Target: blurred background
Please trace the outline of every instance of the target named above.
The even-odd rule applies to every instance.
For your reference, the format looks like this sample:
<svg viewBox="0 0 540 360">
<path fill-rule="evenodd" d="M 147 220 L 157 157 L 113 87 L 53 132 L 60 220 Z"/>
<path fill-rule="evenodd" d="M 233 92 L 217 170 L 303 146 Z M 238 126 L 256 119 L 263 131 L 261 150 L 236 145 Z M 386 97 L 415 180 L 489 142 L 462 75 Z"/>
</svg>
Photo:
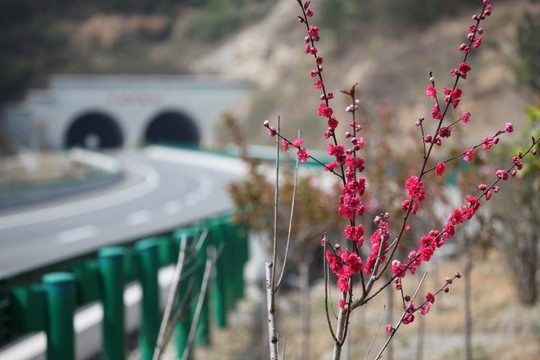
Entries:
<svg viewBox="0 0 540 360">
<path fill-rule="evenodd" d="M 303 53 L 305 29 L 297 23 L 298 4 L 290 0 L 136 0 L 130 1 L 0 0 L 0 240 L 4 248 L 0 276 L 4 285 L 23 273 L 96 251 L 101 246 L 126 243 L 237 208 L 250 210 L 257 218 L 242 217 L 264 240 L 272 194 L 264 194 L 263 180 L 271 183 L 263 164 L 273 153 L 256 145 L 272 146 L 261 121 L 280 117 L 283 134 L 294 139 L 301 128 L 307 149 L 326 149 L 322 133 L 326 128 L 317 115 L 319 95 L 310 76 L 314 60 Z M 460 43 L 464 42 L 473 13 L 480 11 L 477 1 L 389 0 L 314 0 L 312 24 L 320 27 L 319 53 L 324 59 L 325 86 L 337 95 L 333 106 L 338 119 L 347 119 L 344 110 L 349 100 L 338 93 L 358 83 L 367 148 L 368 180 L 377 196 L 370 199 L 370 216 L 385 211 L 399 212 L 400 191 L 387 191 L 402 185 L 416 161 L 407 154 L 421 150 L 415 120 L 428 115 L 432 105 L 424 93 L 432 71 L 439 89 L 454 83 L 449 71 L 461 63 Z M 540 359 L 540 310 L 537 305 L 537 279 L 539 227 L 539 163 L 528 163 L 520 177 L 506 184 L 474 224 L 465 228 L 430 271 L 424 290 L 438 288 L 438 281 L 458 270 L 469 275 L 434 305 L 433 318 L 410 325 L 413 330 L 397 338 L 388 358 Z M 434 221 L 445 221 L 444 209 L 455 207 L 498 168 L 504 168 L 513 153 L 527 145 L 531 135 L 540 137 L 540 3 L 535 0 L 498 0 L 485 24 L 482 47 L 468 58 L 472 73 L 461 85 L 465 94 L 455 117 L 467 110 L 473 115 L 470 125 L 454 129 L 452 144 L 437 151 L 436 158 L 458 154 L 512 122 L 516 132 L 503 138 L 488 162 L 483 151 L 475 159 L 474 168 L 459 164 L 449 169 L 442 193 L 434 194 L 410 239 L 420 237 Z M 330 346 L 321 303 L 320 270 L 313 259 L 321 249 L 302 244 L 320 240 L 300 217 L 297 230 L 300 244 L 292 254 L 295 261 L 287 294 L 280 309 L 285 314 L 282 333 L 288 333 L 287 348 L 293 358 L 324 359 Z M 214 359 L 264 358 L 264 350 L 259 299 L 236 312 L 234 326 L 213 335 L 213 347 L 200 350 L 199 358 Z M 310 209 L 328 207 L 328 186 L 310 173 L 302 181 L 320 203 L 299 205 L 301 212 L 322 222 L 330 215 Z M 354 338 L 372 336 L 382 308 L 382 301 L 371 306 L 354 326 Z M 312 325 L 301 322 L 300 312 L 306 290 L 312 297 Z M 310 268 L 312 289 L 297 291 L 306 265 Z M 367 353 L 366 343 L 349 345 L 352 359 Z M 309 332 L 312 340 L 297 340 L 292 334 Z M 240 336 L 246 339 L 238 347 L 230 345 Z M 253 165 L 247 159 L 256 157 L 263 165 Z M 51 243 L 64 247 L 52 251 Z M 258 241 L 264 254 L 265 241 Z"/>
</svg>

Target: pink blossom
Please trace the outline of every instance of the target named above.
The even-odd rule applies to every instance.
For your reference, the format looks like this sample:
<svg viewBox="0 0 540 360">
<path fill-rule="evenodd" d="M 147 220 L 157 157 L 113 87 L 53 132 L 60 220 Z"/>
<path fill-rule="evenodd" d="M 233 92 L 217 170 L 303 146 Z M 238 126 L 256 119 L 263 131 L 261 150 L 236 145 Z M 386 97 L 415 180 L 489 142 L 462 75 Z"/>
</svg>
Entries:
<svg viewBox="0 0 540 360">
<path fill-rule="evenodd" d="M 333 109 L 332 108 L 327 106 L 324 102 L 320 104 L 318 111 L 318 113 L 320 116 L 331 117 L 333 113 Z"/>
<path fill-rule="evenodd" d="M 344 309 L 345 305 L 345 301 L 342 299 L 339 300 L 339 305 L 340 309 Z"/>
<path fill-rule="evenodd" d="M 297 138 L 299 139 L 294 140 L 292 144 L 293 146 L 297 148 L 303 143 L 303 139 L 301 138 Z"/>
<path fill-rule="evenodd" d="M 520 156 L 516 156 L 512 158 L 512 162 L 516 165 L 517 169 L 520 170 L 523 168 L 523 164 Z"/>
<path fill-rule="evenodd" d="M 414 176 L 406 180 L 406 184 L 405 185 L 408 191 L 408 193 L 411 199 L 418 199 L 421 204 L 424 201 L 425 197 L 425 189 L 422 188 L 423 184 L 423 181 L 419 180 L 418 176 Z"/>
<path fill-rule="evenodd" d="M 415 311 L 416 310 L 413 304 L 409 304 L 407 307 L 406 311 L 403 316 L 402 321 L 402 323 L 406 325 L 413 322 L 415 318 L 414 314 L 413 314 Z"/>
<path fill-rule="evenodd" d="M 346 239 L 350 240 L 357 241 L 362 237 L 364 233 L 364 228 L 361 224 L 357 227 L 353 227 L 355 226 L 348 225 L 344 231 Z"/>
<path fill-rule="evenodd" d="M 313 10 L 311 8 L 307 8 L 305 11 L 306 16 L 308 17 L 312 17 L 314 14 Z"/>
<path fill-rule="evenodd" d="M 508 178 L 508 172 L 504 170 L 497 170 L 496 172 L 496 176 L 500 179 L 504 180 L 505 182 Z"/>
<path fill-rule="evenodd" d="M 304 162 L 305 162 L 309 159 L 309 155 L 305 149 L 299 149 L 297 153 L 297 157 L 299 161 Z"/>
<path fill-rule="evenodd" d="M 320 40 L 319 35 L 319 28 L 316 26 L 310 26 L 308 32 L 311 36 L 313 39 L 313 41 L 318 41 Z"/>
<path fill-rule="evenodd" d="M 509 133 L 513 132 L 513 124 L 511 123 L 506 123 L 505 127 L 505 131 Z"/>
<path fill-rule="evenodd" d="M 285 151 L 288 151 L 289 149 L 289 145 L 288 141 L 283 139 L 282 142 L 283 147 Z"/>
<path fill-rule="evenodd" d="M 387 334 L 392 334 L 393 330 L 393 329 L 392 325 L 387 325 L 385 329 Z"/>
<path fill-rule="evenodd" d="M 426 315 L 429 311 L 431 307 L 431 304 L 427 303 L 425 304 L 424 305 L 420 307 L 419 311 L 422 315 Z"/>
<path fill-rule="evenodd" d="M 325 169 L 325 171 L 333 171 L 336 167 L 337 169 L 337 162 L 335 161 L 333 162 L 329 162 L 331 163 L 326 164 Z"/>
<path fill-rule="evenodd" d="M 402 264 L 397 260 L 393 260 L 392 265 L 392 276 L 394 277 L 401 278 L 405 277 L 407 268 L 407 266 L 406 264 Z"/>
<path fill-rule="evenodd" d="M 437 89 L 431 85 L 427 87 L 426 88 L 425 90 L 427 95 L 431 98 L 435 98 L 437 94 Z"/>
<path fill-rule="evenodd" d="M 438 120 L 442 119 L 442 115 L 440 111 L 439 105 L 437 104 L 436 103 L 433 107 L 431 114 L 433 119 L 437 119 Z"/>
<path fill-rule="evenodd" d="M 348 278 L 344 277 L 340 277 L 339 279 L 338 277 L 337 285 L 340 291 L 344 293 L 349 291 L 350 288 Z"/>
<path fill-rule="evenodd" d="M 323 84 L 321 80 L 317 80 L 315 83 L 315 87 L 318 89 L 322 88 Z"/>
<path fill-rule="evenodd" d="M 451 92 L 452 105 L 454 109 L 457 108 L 458 105 L 460 101 L 462 94 L 462 90 L 461 88 L 457 88 Z"/>
<path fill-rule="evenodd" d="M 426 295 L 426 299 L 428 302 L 433 304 L 435 301 L 435 296 L 430 292 L 429 291 Z"/>
<path fill-rule="evenodd" d="M 443 138 L 447 138 L 451 136 L 452 126 L 447 126 L 449 127 L 443 127 L 439 129 L 439 136 Z"/>
<path fill-rule="evenodd" d="M 474 154 L 474 148 L 472 148 L 468 150 L 467 149 L 464 159 L 466 162 L 471 162 L 472 160 L 472 158 Z"/>
<path fill-rule="evenodd" d="M 437 165 L 435 171 L 437 176 L 442 176 L 444 174 L 445 170 L 446 167 L 444 162 L 440 161 Z"/>
<path fill-rule="evenodd" d="M 465 79 L 467 78 L 467 74 L 471 69 L 471 68 L 466 62 L 462 62 L 464 63 L 460 64 L 459 69 L 460 76 Z"/>
<path fill-rule="evenodd" d="M 470 116 L 471 116 L 470 112 L 463 112 L 461 120 L 462 118 L 463 123 L 468 124 L 470 121 Z"/>
<path fill-rule="evenodd" d="M 328 144 L 328 147 L 327 151 L 328 155 L 333 156 L 339 157 L 343 155 L 344 155 L 344 146 L 342 145 L 336 145 Z"/>
<path fill-rule="evenodd" d="M 489 137 L 484 137 L 483 140 L 482 148 L 488 150 L 486 149 L 490 149 L 493 145 L 494 143 L 492 138 L 488 136 Z"/>
<path fill-rule="evenodd" d="M 482 37 L 480 37 L 482 36 L 478 37 L 475 41 L 473 45 L 474 48 L 477 48 L 481 46 L 482 41 Z"/>
<path fill-rule="evenodd" d="M 331 117 L 333 118 L 328 119 L 328 124 L 329 128 L 334 129 L 337 127 L 338 123 L 337 119 L 335 117 Z"/>
</svg>

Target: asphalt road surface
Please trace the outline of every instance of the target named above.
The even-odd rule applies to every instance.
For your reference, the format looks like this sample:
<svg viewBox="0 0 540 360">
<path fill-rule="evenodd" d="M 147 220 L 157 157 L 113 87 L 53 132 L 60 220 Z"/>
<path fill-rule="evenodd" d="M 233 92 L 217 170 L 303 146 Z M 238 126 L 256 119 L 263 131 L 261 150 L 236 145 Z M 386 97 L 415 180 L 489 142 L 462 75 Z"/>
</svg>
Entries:
<svg viewBox="0 0 540 360">
<path fill-rule="evenodd" d="M 233 209 L 225 188 L 226 183 L 244 174 L 244 168 L 238 160 L 220 156 L 203 154 L 198 152 L 154 147 L 141 152 L 115 154 L 125 167 L 125 177 L 118 183 L 77 195 L 0 213 L 0 279 L 5 278 L 93 251 L 101 247 L 135 240 L 173 229 Z"/>
</svg>

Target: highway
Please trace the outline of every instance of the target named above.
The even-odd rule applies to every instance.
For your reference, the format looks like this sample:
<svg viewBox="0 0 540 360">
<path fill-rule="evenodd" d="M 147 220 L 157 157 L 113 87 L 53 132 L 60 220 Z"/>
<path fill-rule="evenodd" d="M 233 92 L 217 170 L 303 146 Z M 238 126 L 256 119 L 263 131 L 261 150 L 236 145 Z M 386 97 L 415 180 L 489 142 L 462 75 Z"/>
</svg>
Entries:
<svg viewBox="0 0 540 360">
<path fill-rule="evenodd" d="M 170 230 L 231 209 L 233 205 L 224 188 L 228 182 L 241 176 L 245 171 L 241 163 L 235 159 L 192 151 L 152 147 L 144 150 L 114 154 L 121 162 L 125 170 L 125 177 L 118 183 L 99 189 L 45 203 L 13 210 L 0 212 L 0 279 L 5 278 L 94 251 L 101 247 L 130 241 Z"/>
</svg>

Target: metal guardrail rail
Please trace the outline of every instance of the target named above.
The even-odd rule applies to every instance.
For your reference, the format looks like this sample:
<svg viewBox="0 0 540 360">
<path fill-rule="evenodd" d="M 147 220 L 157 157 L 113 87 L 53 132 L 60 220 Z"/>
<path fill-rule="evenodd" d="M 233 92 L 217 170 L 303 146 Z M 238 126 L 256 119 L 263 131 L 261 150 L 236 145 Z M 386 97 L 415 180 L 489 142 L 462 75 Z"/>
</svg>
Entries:
<svg viewBox="0 0 540 360">
<path fill-rule="evenodd" d="M 207 248 L 222 248 L 222 252 L 215 264 L 208 292 L 198 324 L 195 345 L 201 346 L 209 343 L 210 320 L 218 327 L 227 326 L 227 312 L 233 309 L 237 300 L 244 297 L 244 281 L 243 268 L 248 259 L 248 241 L 246 228 L 232 223 L 230 213 L 210 218 L 199 223 L 177 229 L 169 233 L 143 239 L 130 245 L 106 247 L 99 250 L 95 257 L 70 264 L 66 263 L 63 270 L 41 274 L 41 281 L 36 283 L 10 283 L 9 278 L 0 285 L 0 347 L 0 360 L 33 359 L 68 360 L 81 359 L 98 354 L 107 359 L 125 359 L 126 350 L 126 334 L 135 328 L 139 328 L 139 347 L 142 360 L 151 359 L 158 333 L 160 317 L 160 306 L 163 302 L 163 289 L 167 288 L 167 269 L 176 262 L 180 240 L 185 235 L 190 243 L 197 241 L 197 235 L 202 227 L 208 231 L 205 241 L 191 248 L 190 261 L 186 266 L 189 276 L 180 281 L 179 296 L 187 294 L 194 299 L 199 290 Z M 176 326 L 175 343 L 178 354 L 183 353 L 194 311 L 188 307 Z M 93 346 L 91 339 L 97 336 L 84 333 L 93 327 L 100 333 Z M 140 299 L 140 314 L 134 314 L 134 306 Z M 192 292 L 188 291 L 189 278 L 194 279 Z M 38 351 L 21 353 L 20 349 L 33 349 Z M 94 320 L 83 320 L 92 315 Z M 159 286 L 159 277 L 164 278 Z M 33 343 L 25 346 L 25 341 Z"/>
</svg>

